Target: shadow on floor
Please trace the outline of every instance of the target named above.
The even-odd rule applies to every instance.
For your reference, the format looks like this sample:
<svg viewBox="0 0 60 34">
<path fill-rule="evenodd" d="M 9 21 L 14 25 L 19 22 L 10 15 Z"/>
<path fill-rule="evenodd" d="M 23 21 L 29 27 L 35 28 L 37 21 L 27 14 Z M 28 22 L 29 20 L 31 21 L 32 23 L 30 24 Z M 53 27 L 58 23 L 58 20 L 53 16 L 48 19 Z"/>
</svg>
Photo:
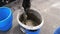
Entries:
<svg viewBox="0 0 60 34">
<path fill-rule="evenodd" d="M 0 31 L 0 34 L 6 34 L 10 33 L 10 30 L 9 30 L 5 32 Z"/>
<path fill-rule="evenodd" d="M 13 34 L 26 34 L 24 33 L 20 30 L 20 26 L 18 24 L 13 30 Z"/>
</svg>

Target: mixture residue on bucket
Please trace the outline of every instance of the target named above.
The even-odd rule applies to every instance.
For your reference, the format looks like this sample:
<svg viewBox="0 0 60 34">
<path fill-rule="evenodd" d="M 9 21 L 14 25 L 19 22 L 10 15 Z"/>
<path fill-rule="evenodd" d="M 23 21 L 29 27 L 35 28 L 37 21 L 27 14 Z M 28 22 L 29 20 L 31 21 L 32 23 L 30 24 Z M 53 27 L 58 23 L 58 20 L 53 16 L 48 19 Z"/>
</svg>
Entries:
<svg viewBox="0 0 60 34">
<path fill-rule="evenodd" d="M 25 20 L 25 18 L 26 16 L 24 16 L 24 13 L 22 15 L 21 14 L 19 20 L 21 21 L 21 23 L 23 23 L 24 25 L 31 26 L 31 27 L 38 26 L 39 24 L 41 24 L 41 18 L 40 17 L 39 18 L 37 16 L 40 16 L 39 13 L 37 13 L 36 11 L 33 10 L 29 10 L 28 14 L 27 14 L 27 19 Z M 38 14 L 38 15 L 37 14 Z"/>
<path fill-rule="evenodd" d="M 28 20 L 24 23 L 29 26 L 34 26 L 34 21 L 30 20 Z"/>
</svg>

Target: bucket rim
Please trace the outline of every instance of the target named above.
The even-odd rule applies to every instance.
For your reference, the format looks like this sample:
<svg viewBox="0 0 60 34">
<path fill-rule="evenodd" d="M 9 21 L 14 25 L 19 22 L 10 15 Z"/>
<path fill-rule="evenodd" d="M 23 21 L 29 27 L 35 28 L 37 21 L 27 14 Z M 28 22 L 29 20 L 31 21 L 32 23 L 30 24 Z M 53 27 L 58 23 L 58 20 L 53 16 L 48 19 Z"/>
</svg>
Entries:
<svg viewBox="0 0 60 34">
<path fill-rule="evenodd" d="M 17 20 L 20 25 L 21 26 L 25 28 L 25 29 L 32 30 L 40 29 L 43 25 L 44 24 L 44 20 L 42 16 L 41 15 L 41 14 L 37 9 L 33 8 L 33 10 L 37 11 L 40 15 L 41 16 L 41 20 L 43 21 L 40 22 L 42 23 L 37 26 L 32 27 L 30 26 L 25 25 L 22 23 L 21 22 L 20 20 L 19 22 L 19 17 L 20 13 L 18 12 L 17 16 Z"/>
</svg>

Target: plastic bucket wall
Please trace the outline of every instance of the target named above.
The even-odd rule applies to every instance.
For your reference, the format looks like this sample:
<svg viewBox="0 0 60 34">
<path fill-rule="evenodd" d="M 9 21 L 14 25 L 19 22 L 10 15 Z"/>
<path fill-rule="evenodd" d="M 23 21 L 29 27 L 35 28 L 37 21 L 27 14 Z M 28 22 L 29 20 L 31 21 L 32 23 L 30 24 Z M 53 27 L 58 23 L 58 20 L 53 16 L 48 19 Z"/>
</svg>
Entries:
<svg viewBox="0 0 60 34">
<path fill-rule="evenodd" d="M 9 30 L 12 26 L 12 19 L 13 17 L 11 9 L 7 7 L 0 7 L 0 29 L 1 31 L 5 31 Z"/>
<path fill-rule="evenodd" d="M 21 13 L 19 11 L 17 15 L 17 21 L 18 21 L 18 23 L 20 24 L 21 27 L 20 28 L 23 32 L 27 34 L 39 34 L 40 33 L 40 29 L 42 27 L 44 21 L 43 18 L 41 17 L 41 14 L 39 13 L 40 12 L 34 9 L 29 9 L 33 11 L 28 12 L 28 15 L 29 13 L 34 14 L 35 16 L 37 16 L 38 19 L 36 19 L 38 22 L 36 22 L 36 24 L 38 23 L 39 24 L 33 27 L 26 25 L 20 21 L 20 18 L 22 14 L 24 14 L 24 11 L 23 10 L 21 10 Z M 33 19 L 34 16 L 30 18 Z M 32 15 L 30 15 L 31 17 Z M 21 19 L 23 19 L 21 18 Z M 35 19 L 35 18 L 34 18 Z M 39 22 L 39 23 L 38 22 Z"/>
</svg>

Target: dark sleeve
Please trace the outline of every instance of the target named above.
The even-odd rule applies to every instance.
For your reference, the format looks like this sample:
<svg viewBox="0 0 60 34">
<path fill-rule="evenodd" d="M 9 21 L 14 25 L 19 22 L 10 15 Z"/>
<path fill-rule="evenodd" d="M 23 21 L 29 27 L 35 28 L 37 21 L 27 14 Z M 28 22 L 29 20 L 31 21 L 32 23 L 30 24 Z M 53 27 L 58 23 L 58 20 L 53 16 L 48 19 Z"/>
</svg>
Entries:
<svg viewBox="0 0 60 34">
<path fill-rule="evenodd" d="M 30 0 L 23 0 L 22 7 L 23 5 L 24 9 L 30 8 L 31 5 Z"/>
</svg>

